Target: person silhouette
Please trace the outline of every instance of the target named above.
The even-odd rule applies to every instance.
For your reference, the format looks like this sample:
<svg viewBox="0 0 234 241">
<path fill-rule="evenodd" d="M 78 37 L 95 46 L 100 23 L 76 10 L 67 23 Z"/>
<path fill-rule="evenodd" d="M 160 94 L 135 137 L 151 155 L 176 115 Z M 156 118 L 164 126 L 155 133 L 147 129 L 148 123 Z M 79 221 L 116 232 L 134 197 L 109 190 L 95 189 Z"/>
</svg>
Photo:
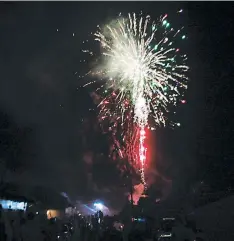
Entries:
<svg viewBox="0 0 234 241">
<path fill-rule="evenodd" d="M 3 216 L 3 212 L 2 205 L 0 205 L 0 240 L 2 241 L 6 241 L 7 239 L 5 224 Z"/>
</svg>

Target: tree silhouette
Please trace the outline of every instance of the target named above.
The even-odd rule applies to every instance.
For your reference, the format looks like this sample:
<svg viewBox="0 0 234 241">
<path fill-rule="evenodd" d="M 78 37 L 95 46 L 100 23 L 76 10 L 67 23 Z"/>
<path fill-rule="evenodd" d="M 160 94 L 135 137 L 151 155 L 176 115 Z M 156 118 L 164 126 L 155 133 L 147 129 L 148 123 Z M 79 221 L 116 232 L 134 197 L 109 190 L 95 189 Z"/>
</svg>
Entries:
<svg viewBox="0 0 234 241">
<path fill-rule="evenodd" d="M 27 143 L 28 135 L 31 130 L 28 128 L 19 128 L 4 112 L 0 112 L 0 177 L 1 187 L 4 183 L 5 179 L 8 172 L 19 172 L 24 170 L 25 166 L 24 155 L 24 151 L 27 146 Z"/>
</svg>

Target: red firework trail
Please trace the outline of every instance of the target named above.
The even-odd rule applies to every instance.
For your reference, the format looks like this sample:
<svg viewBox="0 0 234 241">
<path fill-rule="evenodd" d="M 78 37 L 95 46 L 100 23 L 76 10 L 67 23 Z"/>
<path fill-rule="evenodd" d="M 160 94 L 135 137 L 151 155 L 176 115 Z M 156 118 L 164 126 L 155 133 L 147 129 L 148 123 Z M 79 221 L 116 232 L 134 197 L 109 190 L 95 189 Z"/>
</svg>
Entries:
<svg viewBox="0 0 234 241">
<path fill-rule="evenodd" d="M 102 92 L 101 96 L 96 92 L 92 94 L 93 99 L 98 105 L 100 110 L 99 112 L 98 119 L 103 132 L 109 135 L 111 139 L 111 143 L 113 143 L 110 148 L 110 156 L 113 160 L 117 162 L 117 165 L 122 172 L 125 172 L 127 168 L 126 161 L 129 163 L 136 173 L 139 173 L 141 177 L 142 183 L 146 186 L 145 176 L 144 171 L 147 157 L 146 154 L 147 150 L 145 141 L 146 137 L 146 128 L 139 127 L 134 121 L 133 110 L 128 100 L 123 101 L 123 102 L 119 108 L 115 108 L 121 104 L 116 102 L 116 97 L 118 93 L 113 91 L 112 93 L 106 93 L 106 98 L 100 98 L 104 96 Z M 126 110 L 123 112 L 122 110 Z"/>
<path fill-rule="evenodd" d="M 145 169 L 146 160 L 146 156 L 147 148 L 145 146 L 146 133 L 144 128 L 142 127 L 140 128 L 139 145 L 139 157 L 141 165 L 140 174 L 141 172 L 141 179 L 145 187 L 146 187 L 145 175 L 144 171 Z"/>
</svg>

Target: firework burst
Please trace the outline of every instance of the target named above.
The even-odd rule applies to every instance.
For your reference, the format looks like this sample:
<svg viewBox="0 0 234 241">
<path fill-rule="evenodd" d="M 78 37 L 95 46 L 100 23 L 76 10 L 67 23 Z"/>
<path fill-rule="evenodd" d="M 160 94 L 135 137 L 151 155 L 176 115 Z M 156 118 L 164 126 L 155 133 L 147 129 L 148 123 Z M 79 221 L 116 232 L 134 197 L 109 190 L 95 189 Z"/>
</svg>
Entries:
<svg viewBox="0 0 234 241">
<path fill-rule="evenodd" d="M 162 16 L 156 21 L 151 21 L 150 16 L 143 17 L 140 13 L 139 17 L 134 13 L 125 18 L 120 16 L 114 21 L 102 28 L 98 26 L 98 30 L 94 35 L 95 40 L 99 42 L 101 47 L 101 52 L 103 57 L 98 69 L 91 73 L 99 77 L 105 84 L 97 90 L 102 98 L 99 104 L 100 110 L 100 120 L 103 121 L 107 118 L 112 126 L 110 128 L 115 137 L 118 126 L 127 140 L 124 145 L 118 147 L 121 154 L 121 147 L 125 146 L 125 155 L 134 160 L 140 160 L 142 181 L 145 185 L 144 168 L 146 157 L 146 149 L 144 145 L 145 136 L 145 128 L 167 124 L 167 113 L 170 107 L 176 105 L 183 94 L 183 90 L 187 88 L 187 78 L 186 73 L 188 69 L 186 62 L 187 58 L 186 54 L 180 54 L 180 41 L 186 39 L 186 35 L 183 34 L 183 28 L 176 30 L 171 26 L 167 19 L 167 15 Z M 134 121 L 139 136 L 138 141 L 138 152 L 137 157 L 133 149 L 132 144 L 136 137 L 136 132 L 132 129 Z M 86 51 L 93 55 L 93 52 L 87 50 Z M 129 135 L 130 132 L 135 134 Z"/>
</svg>

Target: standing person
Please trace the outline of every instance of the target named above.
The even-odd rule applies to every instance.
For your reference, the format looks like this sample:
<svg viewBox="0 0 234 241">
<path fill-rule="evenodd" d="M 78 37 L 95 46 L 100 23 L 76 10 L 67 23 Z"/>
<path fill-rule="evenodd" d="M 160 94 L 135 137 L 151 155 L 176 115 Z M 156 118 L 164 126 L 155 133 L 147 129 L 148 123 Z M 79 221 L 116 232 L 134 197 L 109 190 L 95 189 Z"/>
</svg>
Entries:
<svg viewBox="0 0 234 241">
<path fill-rule="evenodd" d="M 43 237 L 41 228 L 38 222 L 35 222 L 34 217 L 35 217 L 33 213 L 29 213 L 27 216 L 27 220 L 25 224 L 22 228 L 22 233 L 23 241 L 39 241 L 43 240 L 44 237 Z"/>
<path fill-rule="evenodd" d="M 5 222 L 3 216 L 3 212 L 1 204 L 0 206 L 0 240 L 2 241 L 6 241 L 7 239 L 5 226 Z"/>
<path fill-rule="evenodd" d="M 83 217 L 80 219 L 80 239 L 81 241 L 85 241 L 85 234 L 86 230 L 85 223 Z"/>
<path fill-rule="evenodd" d="M 132 229 L 132 213 L 133 215 L 132 205 L 133 204 L 129 203 L 126 205 L 126 209 L 124 213 L 122 218 L 124 226 L 123 229 L 123 239 L 124 241 L 128 241 L 129 239 L 129 235 Z"/>
<path fill-rule="evenodd" d="M 15 212 L 14 219 L 11 219 L 11 223 L 10 221 L 12 232 L 12 241 L 20 241 L 20 224 L 21 216 L 22 216 L 20 212 L 17 212 L 16 214 Z"/>
<path fill-rule="evenodd" d="M 172 232 L 175 236 L 174 239 L 176 241 L 187 240 L 192 241 L 196 239 L 195 235 L 192 230 L 186 227 L 182 222 L 177 220 L 174 227 L 172 228 Z"/>
<path fill-rule="evenodd" d="M 12 241 L 13 230 L 12 229 L 10 219 L 11 221 L 11 211 L 10 209 L 6 211 L 3 216 L 5 225 L 6 239 L 8 241 Z"/>
<path fill-rule="evenodd" d="M 12 231 L 12 237 L 11 241 L 17 241 L 16 227 L 16 223 L 15 220 L 11 220 L 10 223 Z"/>
<path fill-rule="evenodd" d="M 20 241 L 24 241 L 23 237 L 24 225 L 26 225 L 26 219 L 23 217 L 22 216 L 20 220 L 20 224 L 19 231 L 20 231 L 19 238 Z"/>
<path fill-rule="evenodd" d="M 74 233 L 72 237 L 72 240 L 76 241 L 80 239 L 80 228 L 79 217 L 80 216 L 76 215 L 74 217 Z"/>
</svg>

